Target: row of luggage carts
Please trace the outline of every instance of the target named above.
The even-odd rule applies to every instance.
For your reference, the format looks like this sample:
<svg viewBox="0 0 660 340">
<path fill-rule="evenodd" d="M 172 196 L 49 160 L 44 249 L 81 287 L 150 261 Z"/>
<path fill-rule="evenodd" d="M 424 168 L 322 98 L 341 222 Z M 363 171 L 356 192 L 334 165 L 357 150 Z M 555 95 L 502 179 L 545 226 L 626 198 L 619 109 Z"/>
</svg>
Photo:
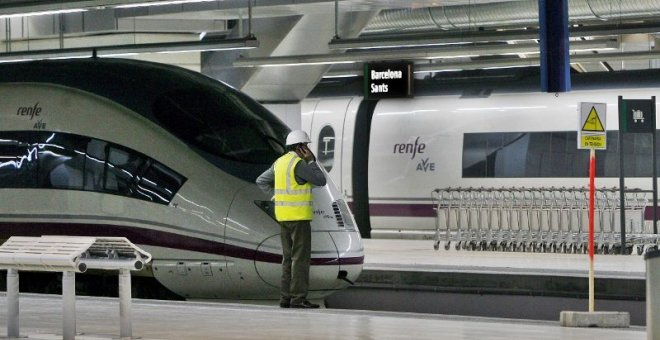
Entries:
<svg viewBox="0 0 660 340">
<path fill-rule="evenodd" d="M 433 190 L 432 196 L 436 210 L 436 228 L 434 249 L 438 250 L 442 242 L 448 251 L 453 243 L 456 250 L 479 250 L 537 252 L 584 253 L 588 251 L 589 226 L 588 222 L 589 188 L 572 187 L 502 188 L 481 188 L 450 187 Z M 620 194 L 618 188 L 599 188 L 595 190 L 594 239 L 596 252 L 602 254 L 630 254 L 634 251 L 640 254 L 650 247 L 656 247 L 660 238 L 652 232 L 652 223 L 645 223 L 644 212 L 649 202 L 650 190 L 625 189 L 625 233 L 626 247 L 622 250 L 620 222 Z"/>
</svg>

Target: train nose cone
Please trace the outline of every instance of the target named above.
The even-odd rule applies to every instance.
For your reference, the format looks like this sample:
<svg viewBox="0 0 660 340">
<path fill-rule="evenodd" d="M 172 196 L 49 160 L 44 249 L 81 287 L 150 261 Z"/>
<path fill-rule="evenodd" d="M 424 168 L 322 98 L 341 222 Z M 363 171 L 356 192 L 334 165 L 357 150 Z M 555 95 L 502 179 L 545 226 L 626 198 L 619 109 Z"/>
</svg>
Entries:
<svg viewBox="0 0 660 340">
<path fill-rule="evenodd" d="M 355 281 L 361 272 L 364 259 L 364 251 L 362 241 L 358 231 L 357 226 L 347 204 L 332 181 L 328 179 L 328 184 L 322 188 L 313 188 L 314 198 L 314 218 L 312 222 L 312 230 L 319 232 L 323 231 L 328 233 L 337 251 L 337 272 L 336 279 L 339 281 L 334 284 L 340 287 L 345 287 Z"/>
<path fill-rule="evenodd" d="M 348 231 L 344 232 L 329 232 L 337 248 L 339 265 L 338 270 L 337 279 L 342 280 L 344 285 L 351 285 L 356 281 L 362 270 L 364 259 L 364 251 L 362 242 L 359 233 L 356 231 Z"/>
<path fill-rule="evenodd" d="M 313 211 L 314 215 L 311 223 L 312 235 L 310 276 L 309 285 L 309 298 L 315 299 L 324 297 L 337 290 L 344 289 L 357 279 L 361 271 L 364 258 L 362 242 L 354 220 L 347 205 L 331 181 L 326 186 L 313 189 L 314 201 Z M 279 287 L 281 279 L 281 264 L 258 256 L 255 260 L 255 266 L 259 275 L 263 281 L 274 287 Z M 278 254 L 277 258 L 281 261 L 282 252 L 279 225 L 276 232 L 259 243 L 256 254 Z M 265 212 L 271 209 L 262 207 Z M 261 202 L 264 206 L 270 202 Z"/>
</svg>

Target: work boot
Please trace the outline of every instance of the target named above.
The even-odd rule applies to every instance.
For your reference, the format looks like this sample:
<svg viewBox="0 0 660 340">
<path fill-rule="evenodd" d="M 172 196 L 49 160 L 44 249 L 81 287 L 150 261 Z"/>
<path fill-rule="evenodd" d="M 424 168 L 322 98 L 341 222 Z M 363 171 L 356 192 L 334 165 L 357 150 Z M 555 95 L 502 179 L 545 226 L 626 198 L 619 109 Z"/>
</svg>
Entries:
<svg viewBox="0 0 660 340">
<path fill-rule="evenodd" d="M 317 304 L 311 303 L 310 301 L 306 300 L 305 300 L 300 303 L 291 304 L 290 307 L 293 308 L 302 308 L 309 309 L 317 308 L 321 307 Z"/>
</svg>

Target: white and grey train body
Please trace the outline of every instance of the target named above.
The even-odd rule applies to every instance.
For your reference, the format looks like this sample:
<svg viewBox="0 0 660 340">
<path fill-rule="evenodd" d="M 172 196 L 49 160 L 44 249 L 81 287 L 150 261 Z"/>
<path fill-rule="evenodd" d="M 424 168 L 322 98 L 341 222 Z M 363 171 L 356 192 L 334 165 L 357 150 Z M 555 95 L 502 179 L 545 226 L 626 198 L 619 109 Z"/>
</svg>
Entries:
<svg viewBox="0 0 660 340">
<path fill-rule="evenodd" d="M 151 274 L 167 288 L 186 298 L 278 299 L 281 268 L 280 226 L 268 213 L 270 198 L 257 188 L 253 180 L 281 154 L 288 128 L 272 114 L 247 96 L 221 83 L 196 73 L 175 67 L 136 61 L 92 58 L 83 60 L 49 61 L 0 65 L 0 236 L 4 240 L 10 236 L 67 235 L 123 236 L 152 253 Z M 345 287 L 360 274 L 363 261 L 363 247 L 357 228 L 340 193 L 331 181 L 324 187 L 315 189 L 310 298 L 320 298 Z"/>
<path fill-rule="evenodd" d="M 450 80 L 448 85 L 426 89 L 424 94 L 408 99 L 383 99 L 376 101 L 366 101 L 357 96 L 326 96 L 318 90 L 302 103 L 302 127 L 311 132 L 312 139 L 319 139 L 318 153 L 330 175 L 348 198 L 363 236 L 406 238 L 432 237 L 435 226 L 435 213 L 430 194 L 435 188 L 566 187 L 588 187 L 589 150 L 577 150 L 578 106 L 580 102 L 606 102 L 607 151 L 597 151 L 597 187 L 618 187 L 618 95 L 631 99 L 649 99 L 660 94 L 658 72 L 618 74 L 593 78 L 577 77 L 572 92 L 556 94 L 539 92 L 537 82 L 475 81 L 461 85 L 460 81 Z M 625 163 L 626 187 L 651 189 L 651 134 L 626 134 L 625 139 Z"/>
</svg>

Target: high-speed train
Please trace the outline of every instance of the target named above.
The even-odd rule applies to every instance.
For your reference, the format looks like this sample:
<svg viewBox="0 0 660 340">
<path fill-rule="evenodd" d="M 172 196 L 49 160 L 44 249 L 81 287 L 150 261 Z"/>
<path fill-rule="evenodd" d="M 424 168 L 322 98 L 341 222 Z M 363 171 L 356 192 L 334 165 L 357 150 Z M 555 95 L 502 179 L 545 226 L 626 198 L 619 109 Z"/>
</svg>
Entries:
<svg viewBox="0 0 660 340">
<path fill-rule="evenodd" d="M 278 119 L 254 100 L 226 85 L 197 73 L 173 66 L 129 60 L 89 58 L 83 59 L 0 64 L 0 237 L 54 235 L 123 236 L 153 255 L 150 273 L 167 288 L 186 298 L 216 299 L 278 299 L 281 270 L 280 227 L 272 216 L 271 198 L 257 188 L 254 181 L 284 150 L 284 141 L 289 129 Z M 321 298 L 345 287 L 360 274 L 364 257 L 362 242 L 346 202 L 331 180 L 328 185 L 314 189 L 314 219 L 312 223 L 312 264 L 310 272 L 310 299 Z"/>
<path fill-rule="evenodd" d="M 589 151 L 577 149 L 577 136 L 580 102 L 607 103 L 606 112 L 600 113 L 607 130 L 607 151 L 596 151 L 596 187 L 618 187 L 618 95 L 628 99 L 649 99 L 660 94 L 660 73 L 653 71 L 636 72 L 574 76 L 573 91 L 558 94 L 539 92 L 539 80 L 524 78 L 468 81 L 452 80 L 427 84 L 426 91 L 414 98 L 368 101 L 358 96 L 325 96 L 323 90 L 315 93 L 302 103 L 302 125 L 317 142 L 317 154 L 326 169 L 347 197 L 363 236 L 414 238 L 429 237 L 436 226 L 431 194 L 434 189 L 452 187 L 588 187 Z M 624 170 L 627 187 L 651 189 L 651 134 L 624 134 L 625 155 Z"/>
</svg>

